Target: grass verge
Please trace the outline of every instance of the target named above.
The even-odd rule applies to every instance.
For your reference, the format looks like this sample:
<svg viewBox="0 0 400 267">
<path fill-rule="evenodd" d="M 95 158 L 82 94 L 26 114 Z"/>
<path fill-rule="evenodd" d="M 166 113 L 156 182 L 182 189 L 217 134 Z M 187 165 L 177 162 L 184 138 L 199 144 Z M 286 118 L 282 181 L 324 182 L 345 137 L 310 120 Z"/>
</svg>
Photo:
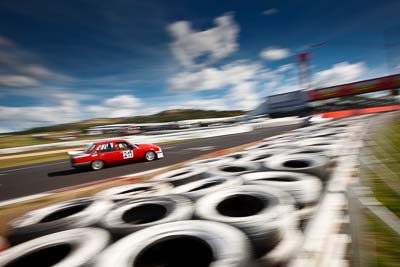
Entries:
<svg viewBox="0 0 400 267">
<path fill-rule="evenodd" d="M 366 181 L 371 189 L 376 199 L 395 214 L 400 217 L 400 209 L 399 194 L 395 190 L 400 187 L 400 123 L 398 115 L 383 125 L 373 136 L 373 146 L 369 148 L 371 152 L 381 163 L 372 165 L 365 169 Z M 362 233 L 365 247 L 363 248 L 365 256 L 365 266 L 390 267 L 396 266 L 400 267 L 400 236 L 395 233 L 376 217 L 370 213 L 366 214 L 362 213 L 363 229 Z M 386 183 L 390 182 L 390 186 Z"/>
<path fill-rule="evenodd" d="M 364 220 L 363 235 L 363 242 L 365 254 L 364 262 L 365 260 L 365 266 L 378 267 L 400 267 L 400 237 L 378 219 L 374 216 L 370 214 L 363 213 Z"/>
<path fill-rule="evenodd" d="M 12 167 L 23 166 L 33 164 L 43 163 L 55 161 L 60 160 L 66 160 L 69 158 L 67 153 L 65 152 L 61 152 L 63 153 L 48 154 L 44 155 L 32 156 L 24 157 L 13 159 L 4 159 L 0 160 L 0 164 L 1 168 L 8 168 Z"/>
</svg>

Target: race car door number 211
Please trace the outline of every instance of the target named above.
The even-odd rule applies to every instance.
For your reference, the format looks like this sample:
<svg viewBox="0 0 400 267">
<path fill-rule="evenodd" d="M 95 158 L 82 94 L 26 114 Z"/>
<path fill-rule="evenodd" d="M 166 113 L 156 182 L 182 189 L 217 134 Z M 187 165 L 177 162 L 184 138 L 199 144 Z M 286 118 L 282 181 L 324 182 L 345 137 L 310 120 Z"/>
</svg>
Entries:
<svg viewBox="0 0 400 267">
<path fill-rule="evenodd" d="M 133 151 L 131 150 L 126 150 L 128 151 L 123 151 L 123 158 L 126 159 L 133 158 Z"/>
</svg>

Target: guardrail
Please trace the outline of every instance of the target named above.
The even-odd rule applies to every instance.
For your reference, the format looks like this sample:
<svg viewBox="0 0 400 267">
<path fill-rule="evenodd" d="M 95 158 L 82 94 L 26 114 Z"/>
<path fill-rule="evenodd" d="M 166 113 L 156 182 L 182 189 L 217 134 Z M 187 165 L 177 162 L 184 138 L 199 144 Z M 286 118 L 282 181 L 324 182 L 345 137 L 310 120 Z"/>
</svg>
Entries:
<svg viewBox="0 0 400 267">
<path fill-rule="evenodd" d="M 218 136 L 241 133 L 250 131 L 254 128 L 248 125 L 240 125 L 236 126 L 232 126 L 223 128 L 192 131 L 165 134 L 155 135 L 143 135 L 125 136 L 110 138 L 111 139 L 125 139 L 132 142 L 137 143 L 157 143 L 185 139 L 204 138 L 209 137 Z M 0 155 L 12 154 L 17 153 L 34 151 L 41 150 L 60 148 L 64 148 L 84 146 L 90 143 L 100 141 L 105 139 L 91 139 L 93 140 L 73 141 L 54 143 L 37 145 L 18 147 L 0 149 Z"/>
<path fill-rule="evenodd" d="M 290 118 L 272 119 L 268 119 L 263 122 L 241 124 L 233 126 L 221 127 L 221 126 L 199 130 L 190 130 L 164 134 L 154 135 L 143 135 L 125 136 L 110 138 L 107 139 L 125 139 L 134 143 L 157 143 L 188 139 L 204 138 L 211 137 L 228 135 L 242 133 L 251 131 L 255 129 L 269 127 L 276 127 L 286 125 L 300 124 L 304 119 L 291 117 Z M 64 148 L 84 146 L 90 143 L 101 141 L 105 139 L 91 139 L 93 140 L 73 141 L 45 144 L 0 149 L 0 155 L 12 154 L 17 153 L 59 148 Z"/>
</svg>

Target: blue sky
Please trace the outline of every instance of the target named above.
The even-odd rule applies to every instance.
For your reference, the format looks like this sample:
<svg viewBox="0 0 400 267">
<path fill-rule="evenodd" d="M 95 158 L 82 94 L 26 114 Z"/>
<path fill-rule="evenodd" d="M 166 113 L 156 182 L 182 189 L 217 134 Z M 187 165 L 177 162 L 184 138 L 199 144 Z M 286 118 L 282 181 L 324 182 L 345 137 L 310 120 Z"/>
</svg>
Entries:
<svg viewBox="0 0 400 267">
<path fill-rule="evenodd" d="M 313 76 L 313 87 L 322 86 L 374 77 L 396 72 L 396 49 L 385 49 L 385 44 L 398 44 L 400 29 L 397 13 L 400 8 L 400 1 L 311 1 L 307 0 L 275 1 L 136 1 L 120 0 L 111 1 L 95 0 L 58 1 L 50 0 L 22 1 L 2 0 L 0 7 L 0 131 L 12 131 L 37 126 L 61 123 L 96 117 L 119 117 L 149 114 L 172 108 L 239 109 L 250 110 L 262 101 L 263 97 L 271 94 L 299 89 L 295 55 L 306 50 L 312 52 L 311 64 Z M 316 48 L 309 48 L 316 44 L 322 44 Z"/>
</svg>

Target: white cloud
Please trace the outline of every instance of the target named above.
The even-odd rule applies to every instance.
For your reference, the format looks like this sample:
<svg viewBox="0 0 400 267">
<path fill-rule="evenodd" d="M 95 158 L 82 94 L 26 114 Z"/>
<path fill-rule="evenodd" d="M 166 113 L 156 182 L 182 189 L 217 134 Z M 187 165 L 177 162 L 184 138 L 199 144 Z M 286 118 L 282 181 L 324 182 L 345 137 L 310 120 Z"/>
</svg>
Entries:
<svg viewBox="0 0 400 267">
<path fill-rule="evenodd" d="M 230 106 L 234 107 L 236 109 L 246 110 L 250 110 L 254 108 L 261 102 L 261 98 L 256 92 L 256 86 L 257 86 L 256 82 L 243 82 L 238 84 L 231 89 L 229 94 L 228 97 Z"/>
<path fill-rule="evenodd" d="M 241 109 L 248 110 L 255 107 L 260 102 L 260 97 L 256 91 L 257 86 L 264 78 L 268 78 L 268 74 L 272 73 L 266 69 L 263 69 L 262 65 L 254 62 L 241 61 L 237 61 L 230 64 L 226 64 L 219 68 L 205 68 L 196 72 L 191 72 L 187 71 L 178 74 L 169 80 L 171 91 L 193 91 L 216 90 L 225 88 L 230 90 L 224 99 L 206 99 L 191 101 L 187 101 L 185 105 L 181 103 L 181 107 L 188 108 L 192 107 L 206 109 Z"/>
<path fill-rule="evenodd" d="M 170 91 L 195 91 L 214 90 L 221 89 L 226 86 L 237 84 L 244 81 L 254 79 L 262 67 L 260 64 L 241 61 L 237 61 L 233 63 L 225 65 L 219 68 L 204 68 L 199 71 L 185 71 L 177 74 L 168 80 Z"/>
<path fill-rule="evenodd" d="M 50 71 L 46 68 L 37 64 L 33 64 L 33 65 L 22 66 L 18 66 L 18 70 L 27 74 L 31 75 L 35 77 L 44 78 L 49 78 L 51 75 L 51 71 Z"/>
<path fill-rule="evenodd" d="M 171 46 L 173 54 L 181 65 L 187 67 L 198 65 L 195 61 L 201 57 L 206 56 L 206 61 L 211 62 L 225 57 L 235 52 L 238 48 L 237 38 L 239 30 L 239 26 L 235 23 L 232 14 L 226 14 L 219 17 L 214 20 L 216 26 L 212 28 L 202 31 L 196 31 L 192 29 L 190 22 L 186 21 L 180 21 L 173 23 L 168 26 L 168 30 L 174 39 L 174 40 Z"/>
<path fill-rule="evenodd" d="M 9 39 L 5 37 L 0 36 L 0 46 L 10 46 L 8 47 L 14 46 L 14 42 L 13 42 Z"/>
<path fill-rule="evenodd" d="M 57 104 L 46 106 L 17 107 L 0 106 L 0 121 L 3 127 L 13 131 L 54 124 L 66 123 L 78 120 L 83 116 L 82 110 L 76 101 L 76 103 L 62 101 Z"/>
<path fill-rule="evenodd" d="M 291 63 L 290 64 L 286 64 L 279 66 L 277 70 L 275 71 L 278 73 L 283 73 L 294 69 L 295 68 L 295 64 Z"/>
<path fill-rule="evenodd" d="M 44 106 L 18 107 L 0 106 L 0 122 L 3 128 L 9 131 L 15 131 L 35 127 L 48 125 L 65 123 L 97 117 L 121 117 L 134 116 L 142 113 L 137 109 L 143 105 L 142 101 L 134 96 L 130 95 L 120 95 L 105 100 L 100 105 L 84 106 L 80 103 L 79 99 L 84 99 L 88 96 L 60 92 L 48 95 L 50 101 L 50 105 Z"/>
<path fill-rule="evenodd" d="M 347 62 L 342 62 L 335 64 L 329 69 L 323 70 L 314 74 L 314 82 L 315 86 L 330 86 L 348 82 L 354 81 L 362 76 L 367 70 L 366 66 L 364 62 L 360 62 L 351 64 Z"/>
<path fill-rule="evenodd" d="M 260 56 L 265 59 L 268 60 L 272 61 L 279 60 L 289 57 L 291 55 L 290 50 L 286 48 L 273 47 L 269 47 L 261 51 Z"/>
<path fill-rule="evenodd" d="M 2 86 L 19 87 L 28 87 L 40 85 L 42 80 L 72 80 L 70 77 L 56 72 L 49 69 L 37 62 L 36 63 L 38 57 L 21 48 L 10 39 L 0 36 L 0 62 L 2 66 L 2 74 L 0 78 L 0 89 Z"/>
<path fill-rule="evenodd" d="M 28 76 L 18 75 L 0 75 L 0 88 L 1 86 L 12 87 L 28 87 L 35 86 L 39 85 L 39 82 L 35 79 Z"/>
<path fill-rule="evenodd" d="M 134 116 L 139 114 L 137 108 L 140 108 L 143 104 L 142 100 L 132 95 L 120 95 L 104 100 L 100 105 L 92 106 L 88 106 L 84 108 L 91 116 L 89 117 L 125 117 Z"/>
<path fill-rule="evenodd" d="M 134 96 L 130 95 L 120 95 L 106 100 L 105 99 L 104 104 L 105 106 L 111 108 L 131 109 L 132 109 L 140 107 L 143 103 L 140 99 Z"/>
<path fill-rule="evenodd" d="M 261 13 L 264 15 L 268 16 L 273 15 L 279 12 L 279 10 L 275 8 L 271 8 L 266 10 L 265 10 Z"/>
</svg>

